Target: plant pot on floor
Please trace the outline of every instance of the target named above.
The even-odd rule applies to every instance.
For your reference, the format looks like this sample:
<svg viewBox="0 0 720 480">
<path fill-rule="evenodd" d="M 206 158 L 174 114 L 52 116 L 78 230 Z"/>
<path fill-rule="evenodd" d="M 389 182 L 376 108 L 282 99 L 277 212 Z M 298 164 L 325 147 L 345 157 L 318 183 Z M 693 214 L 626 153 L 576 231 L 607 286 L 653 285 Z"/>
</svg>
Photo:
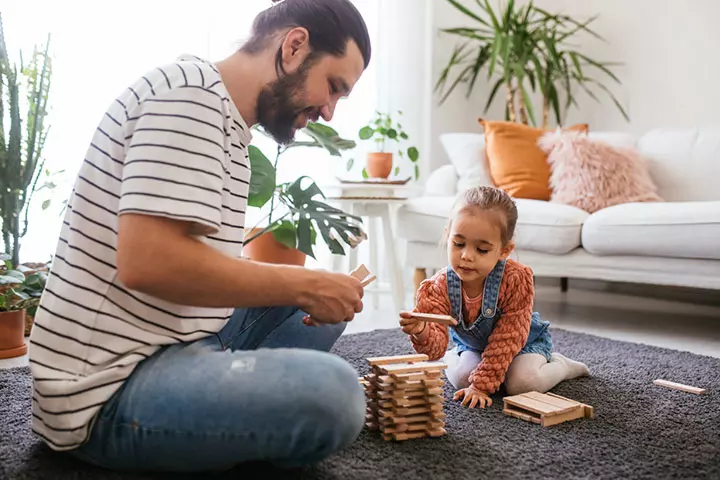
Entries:
<svg viewBox="0 0 720 480">
<path fill-rule="evenodd" d="M 384 152 L 373 152 L 367 154 L 366 169 L 369 177 L 374 178 L 388 178 L 392 170 L 393 160 L 393 154 Z"/>
<path fill-rule="evenodd" d="M 26 310 L 0 312 L 0 359 L 18 357 L 26 354 L 28 348 L 25 342 L 25 324 Z"/>
<path fill-rule="evenodd" d="M 266 263 L 304 266 L 306 261 L 306 254 L 294 248 L 290 248 L 276 240 L 272 232 L 268 232 L 256 237 L 255 236 L 262 229 L 253 229 L 247 233 L 247 238 L 253 238 L 252 241 L 243 247 L 243 255 L 254 261 Z"/>
</svg>

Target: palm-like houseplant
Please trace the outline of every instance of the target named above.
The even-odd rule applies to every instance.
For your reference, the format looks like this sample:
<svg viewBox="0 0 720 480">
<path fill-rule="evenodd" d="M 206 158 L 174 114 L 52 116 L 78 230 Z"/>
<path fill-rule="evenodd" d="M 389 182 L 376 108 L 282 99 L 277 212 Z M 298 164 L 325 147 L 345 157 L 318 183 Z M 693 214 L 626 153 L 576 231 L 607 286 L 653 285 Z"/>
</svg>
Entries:
<svg viewBox="0 0 720 480">
<path fill-rule="evenodd" d="M 505 119 L 511 121 L 537 125 L 532 93 L 537 92 L 542 96 L 542 127 L 546 129 L 551 110 L 559 126 L 570 106 L 578 104 L 573 87 L 577 86 L 599 102 L 592 88 L 599 88 L 608 94 L 626 120 L 627 114 L 608 87 L 593 75 L 608 75 L 614 82 L 621 83 L 610 68 L 618 63 L 596 61 L 568 44 L 578 34 L 584 32 L 602 40 L 589 26 L 598 16 L 580 22 L 567 15 L 552 14 L 535 6 L 532 2 L 519 6 L 511 0 L 495 11 L 488 0 L 474 0 L 480 10 L 471 9 L 458 0 L 446 0 L 476 24 L 472 26 L 442 29 L 442 32 L 460 37 L 463 42 L 455 47 L 435 86 L 436 91 L 442 91 L 441 104 L 461 84 L 467 84 L 466 95 L 470 96 L 482 72 L 487 71 L 487 79 L 493 82 L 485 107 L 486 113 L 501 89 L 505 91 Z M 458 72 L 453 78 L 451 72 Z"/>
<path fill-rule="evenodd" d="M 302 176 L 291 182 L 277 183 L 276 177 L 277 167 L 281 155 L 289 149 L 301 147 L 312 148 L 322 148 L 334 156 L 341 156 L 343 150 L 349 150 L 356 146 L 354 141 L 342 138 L 332 127 L 312 121 L 301 131 L 309 140 L 296 140 L 289 144 L 277 146 L 274 162 L 270 161 L 260 149 L 253 145 L 249 146 L 249 153 L 252 171 L 248 204 L 253 207 L 269 209 L 267 215 L 259 222 L 257 227 L 250 230 L 244 245 L 250 244 L 271 234 L 275 240 L 284 246 L 302 253 L 300 264 L 304 261 L 304 254 L 315 258 L 314 248 L 319 234 L 333 254 L 345 254 L 344 244 L 352 248 L 365 238 L 361 218 L 347 213 L 324 202 L 326 198 L 324 194 L 314 181 L 306 176 Z M 256 129 L 265 133 L 260 127 Z"/>
</svg>

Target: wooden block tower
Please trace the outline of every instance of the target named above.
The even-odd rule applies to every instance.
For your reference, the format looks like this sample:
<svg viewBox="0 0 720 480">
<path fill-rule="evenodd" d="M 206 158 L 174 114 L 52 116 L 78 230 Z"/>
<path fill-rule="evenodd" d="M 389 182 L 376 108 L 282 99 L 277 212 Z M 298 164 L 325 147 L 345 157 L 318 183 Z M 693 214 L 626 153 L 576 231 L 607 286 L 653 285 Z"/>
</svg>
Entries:
<svg viewBox="0 0 720 480">
<path fill-rule="evenodd" d="M 366 426 L 371 429 L 379 429 L 384 439 L 398 441 L 426 437 L 439 437 L 446 433 L 444 420 L 446 415 L 443 411 L 443 384 L 442 371 L 448 366 L 442 362 L 429 362 L 426 354 L 409 355 L 367 358 L 372 372 L 359 380 L 365 387 L 367 403 Z"/>
</svg>

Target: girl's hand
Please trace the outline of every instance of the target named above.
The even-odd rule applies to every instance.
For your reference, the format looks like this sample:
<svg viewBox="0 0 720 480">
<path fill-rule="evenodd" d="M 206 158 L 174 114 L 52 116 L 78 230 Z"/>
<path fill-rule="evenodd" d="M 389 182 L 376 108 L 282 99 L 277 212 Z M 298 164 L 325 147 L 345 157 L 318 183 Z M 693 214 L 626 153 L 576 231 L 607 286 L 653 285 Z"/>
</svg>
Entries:
<svg viewBox="0 0 720 480">
<path fill-rule="evenodd" d="M 400 315 L 401 318 L 400 323 L 403 332 L 409 335 L 417 335 L 421 333 L 425 330 L 426 326 L 426 322 L 413 318 L 409 312 L 401 312 Z"/>
<path fill-rule="evenodd" d="M 475 388 L 474 386 L 470 385 L 469 387 L 456 391 L 454 395 L 454 400 L 458 400 L 463 397 L 462 405 L 472 408 L 476 406 L 480 408 L 490 407 L 492 404 L 492 399 L 485 393 Z"/>
</svg>

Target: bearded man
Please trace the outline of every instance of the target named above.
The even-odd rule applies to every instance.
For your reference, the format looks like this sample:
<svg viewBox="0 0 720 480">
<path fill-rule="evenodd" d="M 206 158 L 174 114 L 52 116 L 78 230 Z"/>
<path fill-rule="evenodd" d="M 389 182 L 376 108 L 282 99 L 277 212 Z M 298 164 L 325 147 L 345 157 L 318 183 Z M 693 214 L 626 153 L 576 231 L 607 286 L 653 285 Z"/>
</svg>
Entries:
<svg viewBox="0 0 720 480">
<path fill-rule="evenodd" d="M 347 324 L 362 307 L 363 287 L 350 275 L 279 265 L 261 264 L 241 258 L 251 169 L 246 148 L 251 140 L 250 127 L 258 123 L 280 143 L 291 142 L 297 129 L 320 118 L 330 121 L 339 98 L 348 95 L 368 65 L 371 51 L 366 24 L 349 0 L 283 0 L 256 17 L 251 37 L 234 55 L 216 63 L 188 55 L 146 73 L 112 101 L 94 133 L 70 198 L 52 268 L 31 335 L 30 361 L 34 379 L 33 430 L 52 450 L 63 451 L 98 466 L 116 470 L 189 472 L 226 470 L 247 462 L 269 462 L 286 468 L 316 462 L 352 443 L 362 429 L 365 404 L 355 369 L 329 351 Z M 302 323 L 309 314 L 317 328 Z"/>
</svg>

